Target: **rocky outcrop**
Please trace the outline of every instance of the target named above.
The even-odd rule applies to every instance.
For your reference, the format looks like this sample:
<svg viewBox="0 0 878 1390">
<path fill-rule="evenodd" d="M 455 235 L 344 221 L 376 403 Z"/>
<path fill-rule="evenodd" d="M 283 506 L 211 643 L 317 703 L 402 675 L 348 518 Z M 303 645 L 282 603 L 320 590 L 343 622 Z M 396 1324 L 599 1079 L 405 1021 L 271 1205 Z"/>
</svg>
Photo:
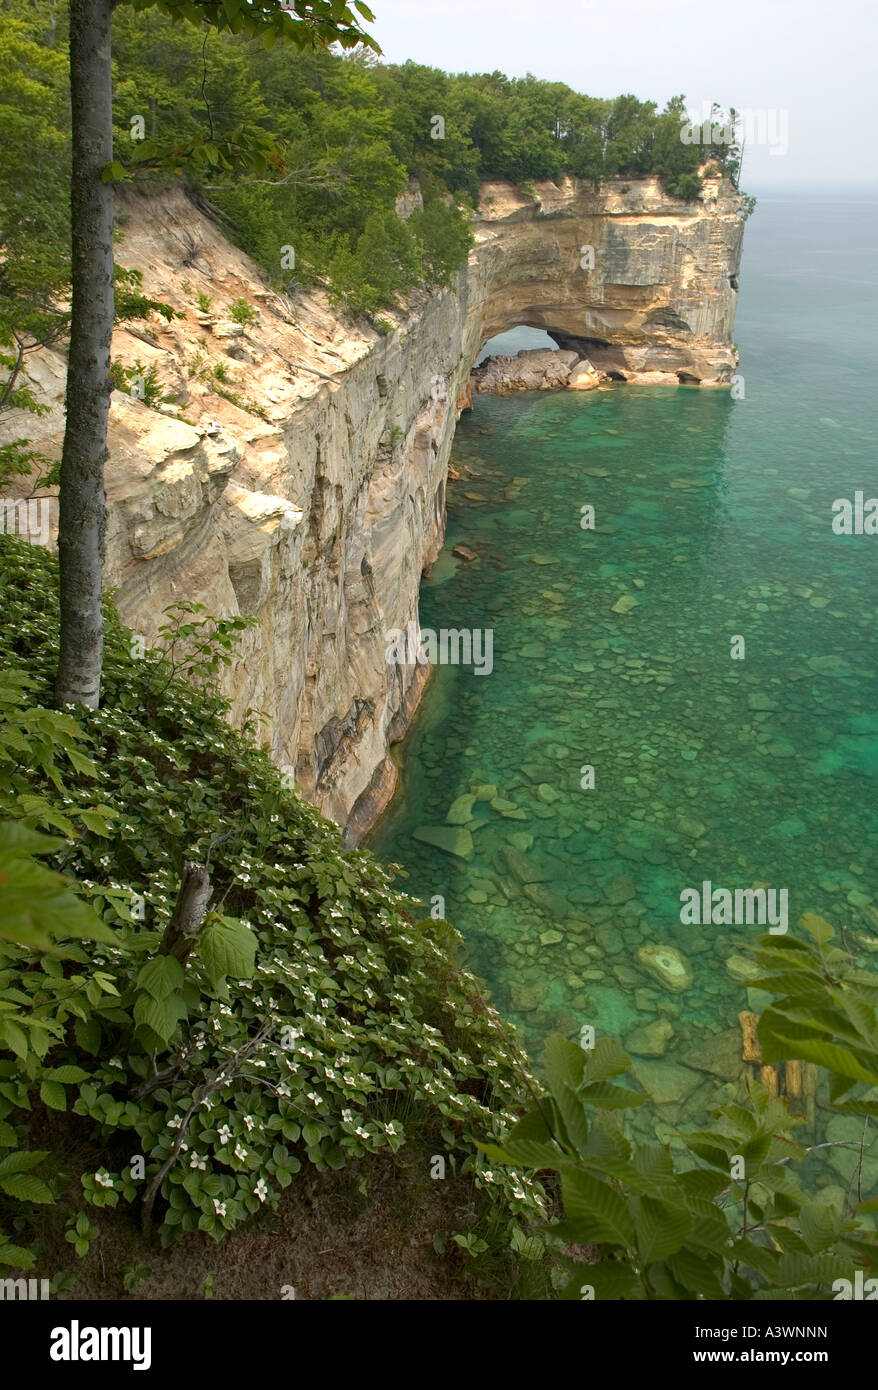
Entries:
<svg viewBox="0 0 878 1390">
<path fill-rule="evenodd" d="M 743 228 L 741 198 L 727 180 L 707 176 L 701 199 L 691 204 L 667 197 L 656 178 L 610 182 L 597 191 L 589 183 L 537 184 L 532 199 L 507 184 L 483 184 L 480 221 L 477 229 L 478 271 L 470 276 L 469 310 L 482 340 L 521 324 L 545 329 L 561 348 L 572 350 L 612 379 L 643 380 L 645 373 L 661 373 L 667 380 L 728 384 L 738 358 L 732 342 Z"/>
<path fill-rule="evenodd" d="M 521 350 L 517 355 L 498 355 L 489 357 L 471 373 L 474 391 L 503 395 L 518 390 L 556 390 L 567 386 L 571 372 L 580 362 L 578 354 L 570 350 L 544 349 Z"/>
<path fill-rule="evenodd" d="M 518 390 L 588 390 L 613 379 L 607 372 L 599 373 L 589 359 L 581 357 L 574 350 L 544 349 L 523 350 L 514 355 L 496 355 L 487 357 L 471 371 L 472 389 L 479 393 L 505 395 Z M 644 373 L 631 375 L 626 379 L 638 382 L 650 383 L 660 375 L 663 383 L 680 384 L 676 376 L 670 377 L 665 374 Z"/>
<path fill-rule="evenodd" d="M 359 839 L 391 796 L 396 774 L 388 749 L 405 731 L 425 685 L 426 668 L 387 663 L 387 632 L 417 621 L 419 582 L 443 545 L 448 462 L 457 414 L 471 404 L 470 368 L 486 338 L 520 323 L 546 328 L 564 349 L 601 372 L 659 370 L 700 381 L 728 381 L 736 360 L 731 338 L 742 224 L 737 193 L 717 180 L 700 205 L 669 200 L 652 179 L 625 186 L 539 185 L 532 199 L 505 185 L 486 185 L 470 263 L 455 288 L 419 298 L 394 316 L 385 335 L 338 317 L 321 293 L 284 296 L 267 291 L 255 268 L 180 191 L 126 196 L 119 261 L 142 272 L 144 292 L 173 303 L 181 318 L 118 330 L 113 351 L 145 398 L 114 391 L 111 407 L 106 580 L 116 589 L 123 619 L 150 642 L 172 603 L 192 599 L 214 614 L 254 614 L 260 622 L 244 634 L 243 658 L 223 676 L 236 722 L 258 712 L 270 753 L 324 812 L 345 825 L 350 842 Z M 64 361 L 47 352 L 33 361 L 32 377 L 50 411 L 10 421 L 8 437 L 31 436 L 48 456 L 61 451 Z M 237 324 L 228 310 L 242 297 L 255 309 L 255 323 Z M 162 399 L 148 386 L 154 365 Z M 401 213 L 418 204 L 411 188 Z"/>
</svg>

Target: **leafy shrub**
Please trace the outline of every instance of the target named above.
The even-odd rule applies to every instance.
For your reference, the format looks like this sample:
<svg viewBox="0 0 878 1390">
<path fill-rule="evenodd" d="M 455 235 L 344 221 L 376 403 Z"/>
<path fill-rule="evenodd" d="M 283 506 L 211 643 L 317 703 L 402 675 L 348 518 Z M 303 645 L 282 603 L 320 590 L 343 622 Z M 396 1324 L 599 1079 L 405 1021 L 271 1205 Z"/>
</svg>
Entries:
<svg viewBox="0 0 878 1390">
<path fill-rule="evenodd" d="M 400 220 L 393 209 L 369 215 L 353 250 L 345 242 L 339 246 L 329 266 L 332 287 L 330 297 L 334 303 L 344 302 L 353 315 L 369 315 L 394 302 L 397 297 L 413 288 L 421 278 L 420 245 L 408 225 Z"/>
<path fill-rule="evenodd" d="M 257 316 L 256 312 L 251 305 L 245 298 L 242 297 L 235 300 L 229 307 L 229 313 L 231 320 L 241 325 L 248 326 L 254 324 L 257 320 Z"/>
<path fill-rule="evenodd" d="M 0 539 L 0 656 L 16 676 L 3 707 L 6 770 L 0 789 L 0 815 L 57 830 L 47 862 L 96 921 L 94 949 L 70 935 L 60 955 L 0 940 L 0 1005 L 6 1009 L 0 1064 L 0 1155 L 24 1152 L 32 1121 L 48 1110 L 75 1114 L 102 1147 L 98 1171 L 83 1173 L 71 1218 L 72 1244 L 91 1241 L 87 1208 L 141 1201 L 152 1188 L 163 1242 L 196 1228 L 218 1238 L 264 1206 L 274 1206 L 303 1163 L 331 1171 L 378 1150 L 397 1150 L 411 1134 L 429 1135 L 453 1172 L 468 1174 L 510 1223 L 543 1210 L 540 1186 L 516 1174 L 486 1173 L 473 1141 L 486 1128 L 497 1135 L 514 1117 L 527 1060 L 472 978 L 453 964 L 458 935 L 444 921 L 412 921 L 410 903 L 366 852 L 344 852 L 338 830 L 288 788 L 266 754 L 225 722 L 226 702 L 180 679 L 178 654 L 138 650 L 108 604 L 103 708 L 70 717 L 48 709 L 57 654 L 56 562 L 47 552 L 6 536 Z M 196 948 L 182 964 L 161 950 L 187 860 L 206 867 L 216 893 Z M 36 1239 L 32 1205 L 57 1193 L 58 1177 L 5 1187 L 0 1156 L 0 1215 Z M 19 1233 L 2 1262 L 28 1261 L 33 1255 Z M 43 755 L 36 759 L 23 729 L 30 720 Z M 197 670 L 199 614 L 191 615 Z M 39 1149 L 32 1165 L 56 1162 Z"/>
<path fill-rule="evenodd" d="M 546 1233 L 566 1274 L 562 1298 L 630 1299 L 831 1299 L 834 1280 L 851 1279 L 856 1269 L 878 1271 L 878 1237 L 861 1220 L 878 1206 L 873 1200 L 849 1211 L 806 1194 L 792 1166 L 810 1153 L 791 1136 L 800 1120 L 758 1083 L 748 1085 L 749 1104 L 726 1104 L 715 1111 L 710 1129 L 678 1135 L 686 1153 L 676 1161 L 668 1145 L 631 1143 L 619 1118 L 624 1110 L 648 1103 L 649 1097 L 616 1081 L 628 1071 L 631 1060 L 615 1040 L 604 1039 L 589 1052 L 556 1035 L 546 1047 L 547 1091 L 501 1143 L 479 1145 L 491 1162 L 559 1173 L 563 1216 Z M 878 977 L 858 969 L 849 952 L 832 944 L 833 928 L 810 914 L 802 920 L 813 941 L 765 935 L 751 952 L 764 973 L 752 984 L 780 996 L 761 1016 L 758 1032 L 764 1062 L 799 1059 L 819 1064 L 830 1072 L 830 1100 L 837 1109 L 873 1117 L 878 1113 Z"/>
<path fill-rule="evenodd" d="M 205 610 L 204 605 L 191 601 L 180 601 L 163 610 L 167 621 L 158 628 L 159 641 L 157 649 L 165 659 L 167 681 L 161 690 L 162 695 L 173 680 L 180 677 L 206 690 L 215 684 L 221 666 L 230 666 L 237 651 L 238 641 L 242 632 L 259 624 L 255 617 L 235 615 L 229 618 L 201 617 Z"/>
<path fill-rule="evenodd" d="M 671 195 L 684 200 L 690 201 L 698 197 L 703 187 L 703 180 L 699 175 L 692 173 L 682 173 L 665 180 L 665 187 Z"/>
<path fill-rule="evenodd" d="M 162 387 L 159 381 L 157 364 L 153 362 L 149 367 L 145 367 L 137 358 L 132 366 L 126 368 L 117 360 L 112 362 L 110 368 L 110 378 L 115 387 L 153 407 L 162 402 L 165 398 Z"/>
<path fill-rule="evenodd" d="M 412 230 L 421 242 L 420 262 L 424 278 L 433 285 L 448 286 L 454 274 L 466 264 L 469 249 L 472 244 L 472 232 L 457 207 L 438 197 L 425 202 L 424 210 L 415 212 L 411 219 Z"/>
</svg>

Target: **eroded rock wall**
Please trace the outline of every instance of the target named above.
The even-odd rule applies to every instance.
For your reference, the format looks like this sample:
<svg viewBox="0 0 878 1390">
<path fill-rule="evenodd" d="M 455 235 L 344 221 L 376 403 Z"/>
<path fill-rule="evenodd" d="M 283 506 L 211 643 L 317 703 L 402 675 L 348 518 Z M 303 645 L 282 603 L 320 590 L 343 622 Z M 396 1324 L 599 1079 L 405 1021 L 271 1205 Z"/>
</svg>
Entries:
<svg viewBox="0 0 878 1390">
<path fill-rule="evenodd" d="M 691 204 L 667 197 L 657 179 L 613 180 L 597 192 L 590 184 L 567 179 L 561 186 L 537 183 L 532 199 L 507 184 L 484 184 L 474 267 L 470 273 L 468 349 L 472 331 L 483 340 L 522 323 L 547 330 L 561 348 L 576 351 L 600 372 L 630 380 L 655 380 L 646 372 L 710 384 L 728 384 L 738 359 L 732 341 L 743 228 L 740 196 L 726 179 L 706 178 L 702 198 Z"/>
<path fill-rule="evenodd" d="M 652 179 L 598 193 L 584 184 L 537 185 L 535 198 L 524 198 L 508 185 L 487 185 L 473 252 L 456 288 L 415 300 L 384 335 L 339 317 L 320 293 L 287 298 L 266 290 L 255 268 L 180 191 L 126 196 L 119 261 L 143 273 L 143 289 L 181 311 L 169 325 L 130 325 L 115 334 L 113 356 L 136 374 L 155 365 L 164 400 L 145 401 L 116 390 L 111 407 L 106 580 L 116 588 L 123 619 L 151 643 L 169 605 L 182 600 L 201 602 L 213 614 L 253 613 L 260 623 L 245 633 L 242 658 L 223 677 L 235 721 L 260 711 L 270 753 L 324 812 L 347 826 L 348 840 L 359 839 L 389 799 L 396 777 L 388 746 L 404 734 L 426 681 L 423 667 L 387 665 L 387 632 L 417 620 L 419 581 L 443 544 L 448 460 L 459 410 L 470 406 L 470 368 L 487 337 L 520 323 L 544 327 L 579 356 L 614 353 L 621 373 L 647 370 L 684 371 L 703 382 L 728 380 L 736 360 L 731 341 L 741 230 L 737 194 L 719 182 L 700 206 L 668 200 Z M 30 369 L 50 413 L 9 421 L 9 438 L 28 434 L 49 454 L 61 452 L 65 363 L 59 354 L 44 353 Z M 258 311 L 256 323 L 242 326 L 229 318 L 229 306 L 242 297 Z M 594 268 L 580 268 L 584 246 L 594 247 Z"/>
</svg>

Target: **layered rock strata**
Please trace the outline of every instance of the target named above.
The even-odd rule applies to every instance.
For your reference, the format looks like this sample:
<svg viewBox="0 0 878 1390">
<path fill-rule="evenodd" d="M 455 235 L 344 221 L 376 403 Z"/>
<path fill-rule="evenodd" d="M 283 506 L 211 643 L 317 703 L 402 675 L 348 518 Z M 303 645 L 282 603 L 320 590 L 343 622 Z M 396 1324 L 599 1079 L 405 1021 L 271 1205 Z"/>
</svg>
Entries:
<svg viewBox="0 0 878 1390">
<path fill-rule="evenodd" d="M 131 394 L 114 391 L 111 408 L 106 575 L 125 621 L 151 643 L 169 604 L 193 599 L 215 614 L 254 614 L 260 623 L 245 633 L 242 658 L 222 677 L 235 722 L 258 711 L 270 753 L 322 810 L 345 826 L 350 843 L 359 840 L 388 800 L 397 775 L 388 748 L 404 734 L 425 685 L 426 668 L 387 663 L 387 632 L 417 621 L 419 582 L 443 545 L 448 462 L 458 412 L 471 404 L 470 369 L 486 339 L 520 323 L 548 329 L 582 378 L 662 371 L 669 380 L 727 383 L 737 362 L 732 335 L 742 229 L 741 200 L 729 183 L 714 178 L 694 205 L 668 198 L 652 178 L 595 189 L 582 183 L 538 184 L 532 198 L 503 183 L 485 185 L 469 264 L 454 288 L 418 297 L 401 313 L 386 316 L 383 334 L 339 316 L 320 292 L 281 297 L 266 289 L 255 267 L 180 190 L 125 197 L 118 260 L 142 272 L 144 292 L 173 304 L 183 317 L 118 329 L 112 355 L 128 369 Z M 46 416 L 11 419 L 4 437 L 30 436 L 47 455 L 59 453 L 63 427 L 64 360 L 48 351 L 32 361 L 32 379 L 50 408 Z M 237 323 L 229 308 L 243 298 L 256 310 L 255 323 Z"/>
</svg>

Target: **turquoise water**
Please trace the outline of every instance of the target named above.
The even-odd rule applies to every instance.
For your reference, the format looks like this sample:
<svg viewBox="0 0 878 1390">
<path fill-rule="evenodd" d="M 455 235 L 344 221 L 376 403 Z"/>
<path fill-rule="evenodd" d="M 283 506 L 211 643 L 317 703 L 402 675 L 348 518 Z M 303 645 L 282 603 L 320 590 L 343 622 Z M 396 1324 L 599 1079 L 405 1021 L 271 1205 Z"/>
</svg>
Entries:
<svg viewBox="0 0 878 1390">
<path fill-rule="evenodd" d="M 584 1023 L 622 1037 L 631 1047 L 640 1079 L 661 1094 L 663 1119 L 706 1118 L 741 1049 L 737 1018 L 749 995 L 730 959 L 758 927 L 682 925 L 680 892 L 708 880 L 729 890 L 761 884 L 789 891 L 789 924 L 811 909 L 863 936 L 878 939 L 878 536 L 836 536 L 831 529 L 833 499 L 878 493 L 875 406 L 878 204 L 764 197 L 747 229 L 737 330 L 745 397 L 695 388 L 615 387 L 597 392 L 480 397 L 457 431 L 446 549 L 421 593 L 424 628 L 493 628 L 493 672 L 483 676 L 458 666 L 438 667 L 401 755 L 401 788 L 370 847 L 407 870 L 407 888 L 429 904 L 437 896 L 466 939 L 468 960 L 538 1056 L 544 1036 L 557 1029 L 576 1039 Z M 637 954 L 650 945 L 674 947 L 692 981 L 675 991 Z M 595 507 L 596 530 L 580 528 L 582 505 Z M 472 563 L 451 557 L 460 542 L 479 555 Z M 744 659 L 730 657 L 735 637 L 744 637 Z M 594 767 L 594 789 L 580 785 L 587 765 Z"/>
</svg>

